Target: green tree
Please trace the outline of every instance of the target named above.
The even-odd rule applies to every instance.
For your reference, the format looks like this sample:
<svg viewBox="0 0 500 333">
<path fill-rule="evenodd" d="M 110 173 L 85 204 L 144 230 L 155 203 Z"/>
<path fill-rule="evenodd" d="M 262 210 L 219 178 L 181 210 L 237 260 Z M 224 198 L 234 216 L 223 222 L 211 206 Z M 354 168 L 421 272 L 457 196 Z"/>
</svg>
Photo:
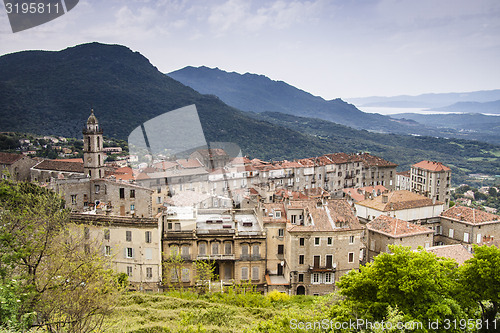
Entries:
<svg viewBox="0 0 500 333">
<path fill-rule="evenodd" d="M 12 313 L 0 312 L 0 326 L 22 329 L 32 325 L 53 332 L 91 332 L 100 330 L 104 318 L 112 308 L 119 288 L 117 280 L 99 245 L 84 238 L 83 226 L 69 224 L 69 214 L 64 208 L 64 202 L 58 195 L 49 190 L 30 183 L 16 183 L 0 181 L 0 280 L 2 285 L 13 286 L 11 281 L 16 281 L 17 306 Z"/>
<path fill-rule="evenodd" d="M 486 325 L 483 325 L 482 332 L 497 332 L 499 328 L 491 326 L 498 314 L 500 303 L 500 249 L 494 246 L 489 246 L 485 245 L 481 246 L 474 245 L 474 257 L 465 262 L 461 269 L 461 282 L 463 292 L 461 296 L 472 301 L 477 303 L 481 309 L 482 318 L 483 322 L 489 321 L 489 329 L 486 329 Z"/>
<path fill-rule="evenodd" d="M 195 276 L 195 280 L 200 289 L 203 294 L 209 290 L 210 281 L 218 279 L 218 277 L 215 273 L 215 261 L 196 260 L 194 264 L 195 264 L 195 268 L 196 272 Z"/>
<path fill-rule="evenodd" d="M 450 319 L 449 320 L 465 318 L 465 314 L 455 296 L 458 285 L 457 281 L 458 271 L 456 261 L 439 258 L 421 248 L 415 252 L 408 247 L 390 246 L 391 254 L 385 253 L 378 255 L 373 262 L 368 264 L 357 271 L 352 271 L 341 278 L 338 284 L 341 294 L 347 298 L 332 309 L 332 316 L 340 320 L 348 320 L 353 318 L 362 318 L 373 321 L 381 321 L 387 318 L 391 309 L 397 308 L 406 322 L 414 321 L 423 323 L 423 331 L 425 332 L 429 321 Z"/>
</svg>

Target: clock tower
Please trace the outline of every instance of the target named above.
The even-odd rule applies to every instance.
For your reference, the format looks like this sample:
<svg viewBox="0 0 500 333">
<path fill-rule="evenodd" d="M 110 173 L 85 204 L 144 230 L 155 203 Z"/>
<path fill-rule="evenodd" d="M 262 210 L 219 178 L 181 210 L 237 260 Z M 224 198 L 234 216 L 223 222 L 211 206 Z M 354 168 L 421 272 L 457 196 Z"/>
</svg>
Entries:
<svg viewBox="0 0 500 333">
<path fill-rule="evenodd" d="M 100 129 L 92 108 L 91 114 L 88 118 L 86 128 L 83 129 L 84 147 L 84 154 L 83 158 L 84 164 L 84 174 L 91 179 L 104 178 L 104 161 L 102 129 Z"/>
</svg>

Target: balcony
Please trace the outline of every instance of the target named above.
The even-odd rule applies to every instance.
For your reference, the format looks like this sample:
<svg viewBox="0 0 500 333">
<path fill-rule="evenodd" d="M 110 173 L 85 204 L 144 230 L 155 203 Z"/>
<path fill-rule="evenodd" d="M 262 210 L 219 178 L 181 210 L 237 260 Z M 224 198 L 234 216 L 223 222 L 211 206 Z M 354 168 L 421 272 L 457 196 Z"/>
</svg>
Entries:
<svg viewBox="0 0 500 333">
<path fill-rule="evenodd" d="M 332 264 L 334 265 L 322 265 L 324 266 L 309 265 L 309 271 L 314 272 L 335 272 L 336 270 L 336 264 Z"/>
<path fill-rule="evenodd" d="M 256 255 L 242 255 L 240 256 L 240 260 L 247 261 L 257 260 L 261 260 L 261 257 L 259 253 L 259 255 L 255 254 Z"/>
<path fill-rule="evenodd" d="M 205 254 L 198 254 L 197 256 L 197 260 L 235 260 L 235 255 L 233 254 L 209 254 L 211 255 Z"/>
</svg>

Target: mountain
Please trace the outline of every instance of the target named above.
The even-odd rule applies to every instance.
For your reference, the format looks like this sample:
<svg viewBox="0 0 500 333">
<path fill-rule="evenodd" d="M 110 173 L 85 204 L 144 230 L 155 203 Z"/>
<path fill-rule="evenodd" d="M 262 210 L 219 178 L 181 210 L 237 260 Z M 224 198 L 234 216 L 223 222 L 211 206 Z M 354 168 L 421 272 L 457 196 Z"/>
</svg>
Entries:
<svg viewBox="0 0 500 333">
<path fill-rule="evenodd" d="M 456 93 L 431 93 L 414 96 L 406 95 L 387 97 L 374 96 L 370 97 L 350 98 L 347 101 L 361 107 L 388 107 L 411 108 L 438 108 L 461 102 L 479 102 L 481 103 L 500 100 L 500 89 L 495 90 L 479 91 Z"/>
<path fill-rule="evenodd" d="M 167 75 L 201 93 L 215 95 L 227 104 L 244 111 L 261 112 L 279 112 L 304 117 L 318 118 L 349 126 L 354 128 L 371 130 L 380 132 L 397 133 L 416 133 L 430 135 L 437 135 L 438 133 L 415 122 L 406 123 L 402 121 L 395 121 L 389 117 L 376 114 L 362 112 L 353 105 L 347 103 L 341 99 L 327 100 L 294 87 L 282 81 L 275 81 L 265 76 L 250 73 L 242 74 L 224 71 L 218 68 L 198 67 L 188 67 L 169 73 Z"/>
<path fill-rule="evenodd" d="M 92 107 L 106 135 L 125 140 L 133 129 L 150 119 L 169 111 L 192 104 L 196 105 L 207 142 L 233 142 L 238 144 L 245 154 L 263 159 L 276 158 L 295 158 L 326 153 L 330 148 L 315 138 L 275 125 L 250 118 L 244 113 L 225 104 L 218 98 L 201 94 L 160 72 L 142 55 L 123 46 L 92 43 L 68 48 L 61 51 L 26 51 L 0 56 L 0 130 L 60 135 L 70 137 L 79 137 Z"/>
<path fill-rule="evenodd" d="M 455 112 L 472 113 L 500 114 L 500 99 L 495 101 L 479 103 L 481 102 L 461 102 L 455 103 L 451 105 L 434 109 L 437 111 Z"/>
</svg>

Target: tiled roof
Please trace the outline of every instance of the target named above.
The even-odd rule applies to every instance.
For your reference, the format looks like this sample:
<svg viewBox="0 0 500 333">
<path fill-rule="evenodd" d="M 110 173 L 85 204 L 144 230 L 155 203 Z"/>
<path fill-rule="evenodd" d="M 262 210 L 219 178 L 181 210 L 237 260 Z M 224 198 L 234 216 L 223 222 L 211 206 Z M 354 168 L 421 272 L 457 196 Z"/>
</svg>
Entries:
<svg viewBox="0 0 500 333">
<path fill-rule="evenodd" d="M 160 170 L 166 170 L 168 169 L 177 167 L 179 165 L 175 162 L 169 161 L 163 161 L 161 162 L 160 162 L 153 164 L 153 167 Z"/>
<path fill-rule="evenodd" d="M 375 209 L 381 211 L 391 211 L 415 208 L 438 205 L 443 205 L 443 202 L 437 201 L 435 202 L 431 199 L 421 195 L 409 191 L 403 190 L 398 191 L 394 191 L 384 195 L 377 196 L 376 198 L 363 200 L 357 203 L 356 204 Z M 387 202 L 384 202 L 384 197 L 388 196 L 387 197 Z"/>
<path fill-rule="evenodd" d="M 207 157 L 220 156 L 227 156 L 227 153 L 222 149 L 216 148 L 214 149 L 201 149 L 196 151 L 199 153 L 203 156 L 209 158 Z"/>
<path fill-rule="evenodd" d="M 367 153 L 363 153 L 361 154 L 354 155 L 359 157 L 363 162 L 366 166 L 389 167 L 395 167 L 398 165 L 396 164 L 388 161 L 376 156 Z"/>
<path fill-rule="evenodd" d="M 33 169 L 43 170 L 60 171 L 79 173 L 83 174 L 84 168 L 83 163 L 73 162 L 68 162 L 56 160 L 44 160 L 33 167 Z"/>
<path fill-rule="evenodd" d="M 196 168 L 204 166 L 196 159 L 180 159 L 176 162 L 184 168 Z"/>
<path fill-rule="evenodd" d="M 490 213 L 470 207 L 460 206 L 457 205 L 452 207 L 441 213 L 441 216 L 453 219 L 458 221 L 462 221 L 474 224 L 479 224 L 489 222 L 500 222 L 500 216 L 495 214 Z"/>
<path fill-rule="evenodd" d="M 452 170 L 448 167 L 439 162 L 424 160 L 420 162 L 413 165 L 413 167 L 419 168 L 431 171 L 448 171 Z"/>
<path fill-rule="evenodd" d="M 266 203 L 262 206 L 267 210 L 264 212 L 263 221 L 265 223 L 286 223 L 287 221 L 285 208 L 283 203 Z M 276 218 L 274 213 L 275 211 L 279 211 L 281 212 L 281 216 L 280 218 Z M 271 215 L 273 216 L 268 216 Z"/>
<path fill-rule="evenodd" d="M 422 234 L 430 234 L 434 232 L 434 231 L 428 228 L 409 222 L 385 215 L 381 215 L 366 225 L 367 229 L 376 232 L 389 236 L 396 238 L 401 237 L 405 237 Z"/>
<path fill-rule="evenodd" d="M 0 152 L 0 164 L 9 164 L 9 165 L 19 160 L 25 156 L 21 154 L 16 154 Z"/>
<path fill-rule="evenodd" d="M 83 163 L 84 162 L 82 158 L 70 158 L 68 159 L 58 159 L 58 161 L 69 162 Z"/>
<path fill-rule="evenodd" d="M 341 164 L 355 162 L 359 162 L 363 161 L 357 156 L 359 155 L 351 155 L 344 153 L 336 153 L 332 154 L 327 154 L 323 156 L 325 156 L 329 159 L 335 164 Z"/>
<path fill-rule="evenodd" d="M 398 175 L 404 176 L 409 178 L 411 174 L 411 171 L 409 170 L 405 171 L 395 173 Z"/>
<path fill-rule="evenodd" d="M 453 259 L 460 265 L 464 264 L 465 261 L 472 258 L 474 256 L 461 244 L 453 244 L 455 245 L 433 246 L 435 247 L 426 248 L 427 251 L 434 253 L 438 257 L 442 257 L 446 258 Z"/>
</svg>

